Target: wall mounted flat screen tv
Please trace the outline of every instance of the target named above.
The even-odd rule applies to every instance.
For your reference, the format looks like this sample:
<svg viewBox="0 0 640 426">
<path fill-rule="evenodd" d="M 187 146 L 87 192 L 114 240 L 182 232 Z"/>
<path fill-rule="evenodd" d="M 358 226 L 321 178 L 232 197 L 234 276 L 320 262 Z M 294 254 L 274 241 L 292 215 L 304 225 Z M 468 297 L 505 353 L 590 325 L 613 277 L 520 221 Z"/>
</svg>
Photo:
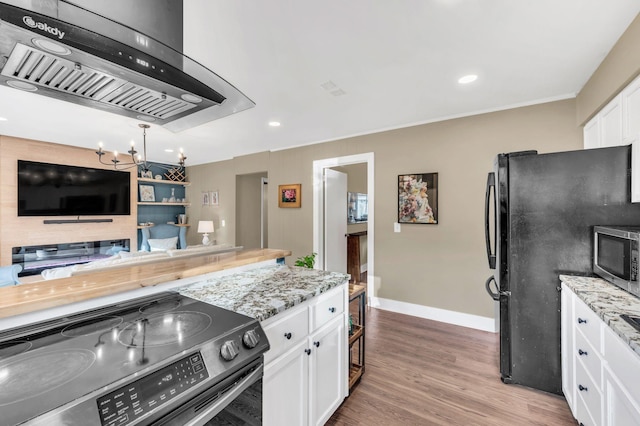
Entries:
<svg viewBox="0 0 640 426">
<path fill-rule="evenodd" d="M 99 215 L 130 215 L 130 172 L 89 168 L 18 160 L 18 216 L 76 216 Z"/>
</svg>

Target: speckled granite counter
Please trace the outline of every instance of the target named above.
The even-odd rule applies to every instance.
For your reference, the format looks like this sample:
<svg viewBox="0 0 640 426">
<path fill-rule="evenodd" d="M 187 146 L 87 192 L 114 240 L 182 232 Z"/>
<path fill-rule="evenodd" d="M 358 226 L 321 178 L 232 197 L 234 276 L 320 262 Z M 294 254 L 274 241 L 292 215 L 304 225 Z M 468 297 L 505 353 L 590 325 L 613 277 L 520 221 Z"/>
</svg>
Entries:
<svg viewBox="0 0 640 426">
<path fill-rule="evenodd" d="M 225 276 L 212 278 L 176 289 L 181 294 L 243 314 L 250 316 L 262 321 L 292 307 L 340 285 L 348 283 L 348 275 L 305 268 L 280 265 L 273 265 Z"/>
<path fill-rule="evenodd" d="M 634 316 L 640 316 L 640 299 L 600 278 L 560 275 L 560 280 L 568 286 L 586 304 L 618 335 L 640 356 L 640 333 L 620 317 L 620 314 L 628 314 Z"/>
</svg>

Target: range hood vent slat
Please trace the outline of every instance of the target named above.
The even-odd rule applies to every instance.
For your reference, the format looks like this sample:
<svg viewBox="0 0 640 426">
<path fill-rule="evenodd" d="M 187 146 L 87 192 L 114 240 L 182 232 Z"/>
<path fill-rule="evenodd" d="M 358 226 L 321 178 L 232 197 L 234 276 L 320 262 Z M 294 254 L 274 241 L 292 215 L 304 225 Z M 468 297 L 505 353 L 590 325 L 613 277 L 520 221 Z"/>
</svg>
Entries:
<svg viewBox="0 0 640 426">
<path fill-rule="evenodd" d="M 61 92 L 90 99 L 133 111 L 139 112 L 152 117 L 162 119 L 168 118 L 196 107 L 196 105 L 163 93 L 152 90 L 105 73 L 20 43 L 18 43 L 13 50 L 5 66 L 2 70 L 2 75 L 7 76 Z"/>
</svg>

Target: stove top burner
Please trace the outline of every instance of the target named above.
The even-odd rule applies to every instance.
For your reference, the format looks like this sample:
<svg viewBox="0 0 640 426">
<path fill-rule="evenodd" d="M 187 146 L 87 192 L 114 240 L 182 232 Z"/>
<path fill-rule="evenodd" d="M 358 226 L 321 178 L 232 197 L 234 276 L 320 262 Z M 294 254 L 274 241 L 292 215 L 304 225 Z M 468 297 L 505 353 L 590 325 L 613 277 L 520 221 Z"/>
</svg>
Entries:
<svg viewBox="0 0 640 426">
<path fill-rule="evenodd" d="M 35 397 L 44 394 L 69 382 L 81 375 L 92 366 L 96 358 L 94 352 L 83 349 L 71 349 L 33 354 L 33 356 L 5 364 L 0 364 L 0 407 Z"/>
<path fill-rule="evenodd" d="M 148 314 L 163 312 L 173 310 L 181 306 L 181 302 L 178 300 L 172 300 L 170 301 L 166 301 L 158 302 L 160 301 L 155 301 L 146 305 L 142 306 L 139 310 L 141 313 Z"/>
<path fill-rule="evenodd" d="M 83 322 L 65 327 L 62 331 L 61 334 L 66 337 L 74 337 L 87 336 L 99 332 L 110 331 L 121 324 L 124 318 L 112 316 L 113 317 L 105 317 L 96 319 L 92 321 Z"/>
<path fill-rule="evenodd" d="M 167 345 L 177 343 L 181 343 L 184 339 L 192 337 L 206 330 L 212 324 L 212 319 L 209 315 L 199 312 L 177 312 L 173 313 L 156 314 L 127 325 L 120 333 L 118 337 L 119 342 L 128 347 L 151 347 Z"/>
<path fill-rule="evenodd" d="M 11 342 L 0 343 L 0 360 L 28 351 L 32 347 L 32 343 L 25 341 L 13 341 Z"/>
</svg>

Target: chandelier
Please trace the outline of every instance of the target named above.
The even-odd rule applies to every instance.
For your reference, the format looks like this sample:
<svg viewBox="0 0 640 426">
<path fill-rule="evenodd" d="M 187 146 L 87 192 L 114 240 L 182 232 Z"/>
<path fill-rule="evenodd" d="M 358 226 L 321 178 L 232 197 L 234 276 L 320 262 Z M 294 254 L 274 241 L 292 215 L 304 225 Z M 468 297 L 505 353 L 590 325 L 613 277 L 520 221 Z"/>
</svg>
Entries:
<svg viewBox="0 0 640 426">
<path fill-rule="evenodd" d="M 146 137 L 146 131 L 151 125 L 142 123 L 137 125 L 143 129 L 143 150 L 142 155 L 135 150 L 135 146 L 133 140 L 131 143 L 131 148 L 127 152 L 130 156 L 130 158 L 127 157 L 126 161 L 118 159 L 118 151 L 113 151 L 113 158 L 107 162 L 103 161 L 103 156 L 107 154 L 103 150 L 102 142 L 99 145 L 98 151 L 96 151 L 100 163 L 106 165 L 112 165 L 115 169 L 122 170 L 138 167 L 145 172 L 150 170 L 147 160 Z M 187 158 L 181 150 L 178 156 L 178 165 L 183 168 L 186 158 Z M 171 166 L 155 163 L 153 167 L 157 167 L 168 170 L 175 168 L 175 166 Z"/>
</svg>

